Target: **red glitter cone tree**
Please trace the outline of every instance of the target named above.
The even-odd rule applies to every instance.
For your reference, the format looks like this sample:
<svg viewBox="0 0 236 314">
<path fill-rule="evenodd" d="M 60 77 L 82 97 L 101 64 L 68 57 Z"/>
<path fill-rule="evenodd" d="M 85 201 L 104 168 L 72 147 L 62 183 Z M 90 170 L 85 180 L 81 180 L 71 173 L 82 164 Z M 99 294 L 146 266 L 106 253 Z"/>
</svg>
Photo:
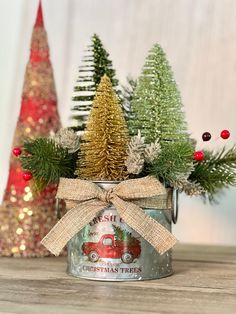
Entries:
<svg viewBox="0 0 236 314">
<path fill-rule="evenodd" d="M 2 206 L 0 208 L 0 255 L 5 256 L 44 256 L 48 255 L 48 251 L 40 244 L 40 240 L 44 237 L 56 222 L 55 200 L 56 186 L 52 185 L 36 196 L 31 191 L 30 181 L 27 181 L 17 157 L 11 156 L 10 163 L 9 175 Z M 47 39 L 47 35 L 44 26 L 41 2 L 39 2 L 37 16 L 32 35 L 31 43 L 30 58 L 26 68 L 20 112 L 15 132 L 13 143 L 13 147 L 18 147 L 13 153 L 17 156 L 20 152 L 20 148 L 23 144 L 24 140 L 41 136 L 46 136 L 57 131 L 60 127 L 60 121 L 57 109 L 57 101 L 52 67 L 49 58 L 49 49 Z"/>
</svg>

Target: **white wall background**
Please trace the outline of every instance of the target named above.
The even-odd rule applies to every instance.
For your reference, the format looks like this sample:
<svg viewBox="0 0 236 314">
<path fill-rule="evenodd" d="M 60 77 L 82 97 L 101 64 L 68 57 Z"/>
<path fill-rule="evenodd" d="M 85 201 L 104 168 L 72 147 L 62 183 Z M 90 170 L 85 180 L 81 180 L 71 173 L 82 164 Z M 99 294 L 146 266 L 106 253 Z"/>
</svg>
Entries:
<svg viewBox="0 0 236 314">
<path fill-rule="evenodd" d="M 199 148 L 203 147 L 200 135 L 205 131 L 210 131 L 216 139 L 221 130 L 227 128 L 232 132 L 231 140 L 226 142 L 230 146 L 236 139 L 236 23 L 236 0 L 84 0 L 43 0 L 44 18 L 49 40 L 52 61 L 58 95 L 59 109 L 64 126 L 69 125 L 68 119 L 70 112 L 72 92 L 82 55 L 91 35 L 95 32 L 99 34 L 112 59 L 120 81 L 124 84 L 127 74 L 135 76 L 139 74 L 146 55 L 153 43 L 158 42 L 162 45 L 168 56 L 181 90 L 190 132 L 199 142 Z M 8 164 L 14 130 L 19 111 L 25 66 L 29 56 L 30 39 L 38 4 L 38 0 L 0 0 L 0 177 L 0 198 L 2 197 L 8 174 Z M 221 197 L 218 205 L 203 204 L 198 198 L 181 197 L 179 224 L 173 230 L 181 242 L 236 244 L 236 230 L 235 226 L 236 216 L 236 189 L 231 189 Z M 207 145 L 211 148 L 224 145 L 223 140 L 217 140 Z"/>
</svg>

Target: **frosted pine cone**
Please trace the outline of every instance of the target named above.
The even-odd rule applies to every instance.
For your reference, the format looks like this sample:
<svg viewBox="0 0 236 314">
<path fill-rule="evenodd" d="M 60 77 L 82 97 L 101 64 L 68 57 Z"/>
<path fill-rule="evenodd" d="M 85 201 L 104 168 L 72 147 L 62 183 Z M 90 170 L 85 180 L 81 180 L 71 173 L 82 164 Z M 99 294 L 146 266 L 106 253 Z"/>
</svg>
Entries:
<svg viewBox="0 0 236 314">
<path fill-rule="evenodd" d="M 152 143 L 146 145 L 144 152 L 144 157 L 146 162 L 150 163 L 154 161 L 158 156 L 160 152 L 160 145 L 157 140 L 156 142 Z"/>
<path fill-rule="evenodd" d="M 144 141 L 145 141 L 144 137 L 141 136 L 141 134 L 140 130 L 138 130 L 138 134 L 132 137 L 129 143 L 128 148 L 128 154 L 132 152 L 133 153 L 137 153 L 141 155 L 143 154 L 145 149 L 145 145 Z"/>
<path fill-rule="evenodd" d="M 77 151 L 78 150 L 80 145 L 79 136 L 72 130 L 68 128 L 61 128 L 56 134 L 54 138 L 54 140 L 56 143 L 64 148 L 68 149 L 69 154 L 70 153 L 73 153 Z"/>
<path fill-rule="evenodd" d="M 144 152 L 145 148 L 144 137 L 141 136 L 141 132 L 139 130 L 137 135 L 132 137 L 128 145 L 127 155 L 128 155 L 127 159 L 125 163 L 128 173 L 133 174 L 138 174 L 142 171 L 144 164 Z"/>
<path fill-rule="evenodd" d="M 126 161 L 125 164 L 127 168 L 127 172 L 131 174 L 140 174 L 143 169 L 144 164 L 144 160 L 141 156 L 137 154 L 133 154 L 133 155 L 128 156 Z"/>
<path fill-rule="evenodd" d="M 184 192 L 188 195 L 191 196 L 196 195 L 200 195 L 204 193 L 205 191 L 200 185 L 200 184 L 195 182 L 191 182 L 187 180 L 176 180 L 172 185 L 173 187 L 178 189 L 180 192 Z"/>
</svg>

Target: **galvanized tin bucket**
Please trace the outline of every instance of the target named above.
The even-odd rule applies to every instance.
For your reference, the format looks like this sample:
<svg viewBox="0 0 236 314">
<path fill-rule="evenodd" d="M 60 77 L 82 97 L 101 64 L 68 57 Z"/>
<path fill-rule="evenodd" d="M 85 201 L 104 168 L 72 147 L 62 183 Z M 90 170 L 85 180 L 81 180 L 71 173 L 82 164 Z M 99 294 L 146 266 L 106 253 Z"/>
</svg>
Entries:
<svg viewBox="0 0 236 314">
<path fill-rule="evenodd" d="M 143 280 L 162 278 L 172 274 L 172 257 L 171 250 L 161 255 L 145 240 L 125 223 L 120 218 L 114 206 L 109 206 L 103 210 L 87 225 L 70 240 L 68 244 L 68 265 L 67 272 L 72 276 L 95 280 L 114 281 Z M 170 209 L 157 210 L 151 209 L 145 209 L 145 212 L 160 223 L 167 229 L 171 231 L 172 214 Z M 117 182 L 110 182 L 96 182 L 99 186 L 107 190 L 115 186 Z"/>
</svg>

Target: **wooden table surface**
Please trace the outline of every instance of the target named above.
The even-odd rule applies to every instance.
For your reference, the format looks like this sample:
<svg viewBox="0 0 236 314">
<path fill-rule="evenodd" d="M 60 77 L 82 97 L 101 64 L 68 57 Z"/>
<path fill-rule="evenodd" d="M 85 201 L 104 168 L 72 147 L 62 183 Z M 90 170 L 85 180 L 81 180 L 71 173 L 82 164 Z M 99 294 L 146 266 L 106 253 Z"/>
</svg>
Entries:
<svg viewBox="0 0 236 314">
<path fill-rule="evenodd" d="M 159 280 L 132 282 L 104 282 L 84 280 L 68 276 L 65 272 L 66 264 L 66 259 L 62 257 L 56 258 L 52 257 L 39 259 L 0 258 L 0 313 L 49 314 L 86 314 L 90 313 L 103 314 L 114 313 L 125 314 L 142 313 L 169 314 L 206 314 L 211 313 L 218 314 L 236 314 L 236 247 L 203 246 L 187 245 L 178 245 L 174 251 L 174 265 L 175 275 Z"/>
</svg>

